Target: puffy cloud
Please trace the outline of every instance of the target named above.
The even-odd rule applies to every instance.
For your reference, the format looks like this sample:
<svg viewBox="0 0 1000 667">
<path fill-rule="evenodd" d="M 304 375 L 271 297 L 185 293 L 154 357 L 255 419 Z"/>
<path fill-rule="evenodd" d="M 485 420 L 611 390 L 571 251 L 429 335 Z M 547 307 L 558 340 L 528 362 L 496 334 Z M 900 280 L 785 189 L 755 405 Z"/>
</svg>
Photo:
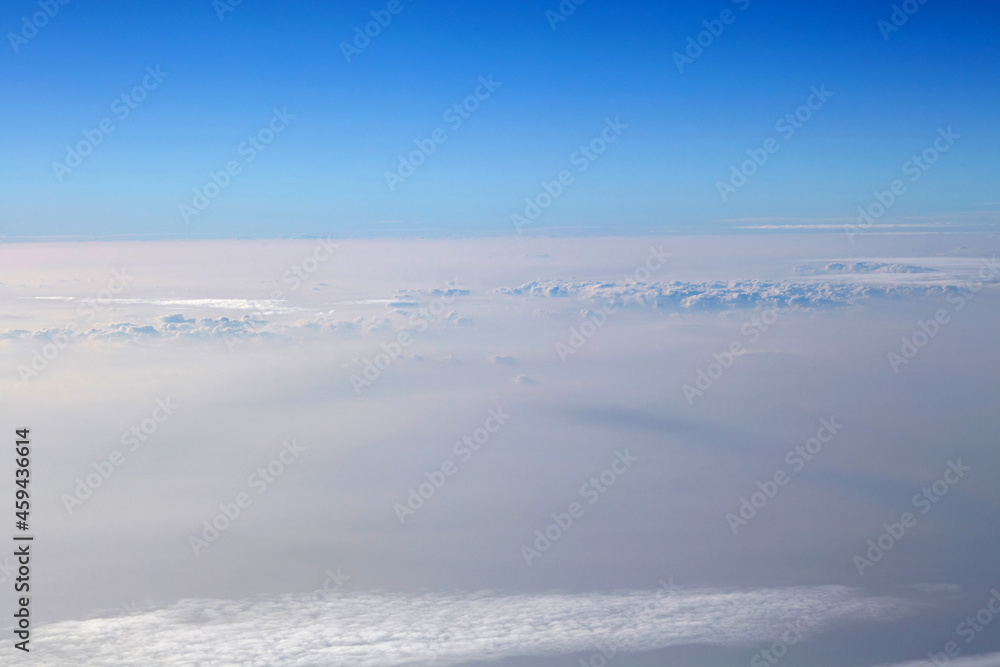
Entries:
<svg viewBox="0 0 1000 667">
<path fill-rule="evenodd" d="M 513 357 L 509 356 L 495 355 L 488 358 L 492 363 L 500 365 L 513 365 L 517 363 Z"/>
<path fill-rule="evenodd" d="M 450 311 L 446 317 L 447 320 L 459 326 L 472 326 L 474 323 L 473 319 L 462 315 L 455 311 Z"/>
<path fill-rule="evenodd" d="M 812 275 L 826 273 L 869 273 L 892 274 L 923 273 L 933 272 L 935 270 L 924 266 L 919 266 L 911 264 L 845 260 L 826 263 L 822 262 L 804 262 L 796 265 L 794 270 L 799 275 Z"/>
<path fill-rule="evenodd" d="M 545 280 L 526 283 L 516 287 L 500 287 L 495 292 L 510 296 L 549 297 L 574 297 L 619 305 L 647 307 L 670 310 L 699 310 L 733 308 L 778 307 L 810 308 L 852 305 L 875 299 L 936 296 L 959 289 L 960 285 L 893 283 L 805 282 L 754 280 L 688 282 L 680 281 L 645 283 L 625 283 L 594 281 L 574 282 L 555 280 Z"/>
<path fill-rule="evenodd" d="M 421 296 L 435 298 L 444 296 L 448 297 L 469 296 L 471 290 L 457 286 L 456 281 L 448 281 L 445 289 L 438 288 L 418 289 L 406 289 L 400 290 L 397 294 L 397 299 L 414 299 Z"/>
<path fill-rule="evenodd" d="M 0 340 L 18 340 L 30 336 L 32 332 L 22 329 L 14 329 L 6 332 L 0 333 Z"/>
<path fill-rule="evenodd" d="M 811 308 L 853 305 L 875 300 L 937 296 L 967 288 L 970 283 L 981 281 L 987 284 L 996 284 L 999 278 L 996 260 L 963 257 L 959 258 L 914 258 L 909 261 L 857 260 L 817 260 L 797 262 L 792 270 L 799 278 L 780 280 L 753 278 L 726 281 L 718 280 L 702 281 L 678 280 L 657 282 L 543 279 L 527 282 L 515 287 L 499 287 L 494 292 L 508 296 L 547 297 L 572 297 L 597 301 L 610 301 L 618 305 L 640 306 L 672 310 L 693 310 L 768 307 L 796 307 Z"/>
</svg>

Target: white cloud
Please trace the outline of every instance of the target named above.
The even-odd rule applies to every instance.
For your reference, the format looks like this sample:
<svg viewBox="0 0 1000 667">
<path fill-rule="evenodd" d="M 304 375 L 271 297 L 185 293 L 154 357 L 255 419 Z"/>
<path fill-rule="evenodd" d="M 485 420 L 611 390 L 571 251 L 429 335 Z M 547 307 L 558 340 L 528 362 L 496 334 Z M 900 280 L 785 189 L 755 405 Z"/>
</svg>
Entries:
<svg viewBox="0 0 1000 667">
<path fill-rule="evenodd" d="M 640 306 L 672 310 L 686 310 L 730 308 L 781 307 L 825 307 L 850 305 L 877 298 L 893 298 L 938 295 L 944 294 L 945 287 L 938 285 L 921 286 L 904 284 L 833 283 L 825 282 L 798 283 L 785 281 L 751 280 L 694 282 L 618 283 L 597 281 L 575 282 L 555 280 L 529 282 L 513 288 L 499 288 L 497 292 L 504 295 L 542 297 L 573 297 L 601 301 L 612 301 L 617 305 Z"/>
<path fill-rule="evenodd" d="M 596 643 L 611 643 L 627 653 L 692 643 L 737 646 L 778 640 L 793 625 L 812 635 L 844 623 L 867 623 L 898 618 L 910 612 L 913 603 L 887 597 L 865 597 L 856 589 L 830 586 L 734 591 L 704 589 L 571 595 L 497 595 L 485 593 L 457 595 L 409 595 L 349 594 L 314 603 L 299 595 L 234 601 L 186 599 L 166 608 L 146 610 L 130 616 L 61 622 L 37 628 L 36 666 L 76 664 L 91 667 L 119 664 L 121 655 L 128 655 L 132 664 L 181 665 L 192 664 L 265 664 L 275 666 L 338 664 L 369 666 L 447 664 L 528 655 L 559 655 L 588 650 Z"/>
</svg>

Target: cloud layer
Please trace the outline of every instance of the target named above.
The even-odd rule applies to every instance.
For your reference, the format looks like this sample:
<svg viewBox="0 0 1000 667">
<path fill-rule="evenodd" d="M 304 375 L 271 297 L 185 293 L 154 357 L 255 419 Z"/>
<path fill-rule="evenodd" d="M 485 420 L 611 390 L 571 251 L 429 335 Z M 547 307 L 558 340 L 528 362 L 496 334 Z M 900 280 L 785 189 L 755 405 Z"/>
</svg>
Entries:
<svg viewBox="0 0 1000 667">
<path fill-rule="evenodd" d="M 129 616 L 57 623 L 38 629 L 37 666 L 75 664 L 91 667 L 118 664 L 119 655 L 129 655 L 134 664 L 181 665 L 196 661 L 201 664 L 294 666 L 339 664 L 364 666 L 441 665 L 528 655 L 555 655 L 590 650 L 595 646 L 613 646 L 618 652 L 637 652 L 684 644 L 741 645 L 777 641 L 795 631 L 807 637 L 839 624 L 872 622 L 902 617 L 912 608 L 911 603 L 887 597 L 866 597 L 858 590 L 832 586 L 738 591 L 706 590 L 669 590 L 580 595 L 529 595 L 499 596 L 490 594 L 401 596 L 362 594 L 335 596 L 319 602 L 296 596 L 236 601 L 186 599 L 166 608 L 138 612 Z"/>
<path fill-rule="evenodd" d="M 0 394 L 13 428 L 29 424 L 40 443 L 34 454 L 33 504 L 46 547 L 35 556 L 42 588 L 32 609 L 38 631 L 31 655 L 45 665 L 184 664 L 252 665 L 409 664 L 464 664 L 495 658 L 515 667 L 574 663 L 601 642 L 615 643 L 622 664 L 742 665 L 797 625 L 809 634 L 786 663 L 833 667 L 913 660 L 945 645 L 959 620 L 979 609 L 999 578 L 996 532 L 1000 377 L 991 371 L 1000 316 L 996 286 L 962 294 L 998 249 L 990 239 L 917 238 L 894 254 L 886 238 L 863 238 L 871 252 L 844 258 L 830 239 L 801 239 L 663 239 L 655 269 L 649 239 L 539 239 L 385 243 L 347 242 L 322 265 L 303 264 L 314 248 L 309 242 L 39 246 L 12 248 L 0 266 L 0 350 L 9 361 Z M 856 564 L 913 503 L 957 459 L 973 469 L 872 567 L 860 573 Z M 328 567 L 342 568 L 352 580 L 331 599 L 308 606 L 297 593 L 314 589 Z M 844 426 L 815 453 L 823 419 Z M 1000 639 L 983 632 L 973 648 L 1000 652 Z M 486 433 L 490 409 L 510 416 L 498 431 Z M 687 589 L 653 591 L 661 577 L 676 577 Z M 285 440 L 302 445 L 301 459 L 281 460 Z M 118 619 L 121 603 L 157 601 Z M 623 477 L 615 465 L 621 450 L 635 463 Z M 250 503 L 227 525 L 241 493 Z M 888 355 L 903 351 L 908 363 L 895 369 Z M 12 460 L 0 461 L 0 478 L 12 478 Z M 14 564 L 0 554 L 0 582 Z M 162 420 L 161 402 L 180 407 Z M 736 531 L 730 514 L 750 517 Z M 526 543 L 543 552 L 527 562 Z M 193 550 L 197 534 L 211 545 Z"/>
</svg>

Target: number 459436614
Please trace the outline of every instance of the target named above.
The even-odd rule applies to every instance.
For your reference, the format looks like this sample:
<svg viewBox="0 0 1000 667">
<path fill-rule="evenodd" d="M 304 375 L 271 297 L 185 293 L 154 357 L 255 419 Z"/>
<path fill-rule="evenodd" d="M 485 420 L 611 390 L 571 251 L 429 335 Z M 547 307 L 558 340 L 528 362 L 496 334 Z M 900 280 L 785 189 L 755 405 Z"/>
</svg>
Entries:
<svg viewBox="0 0 1000 667">
<path fill-rule="evenodd" d="M 29 462 L 30 448 L 29 429 L 20 429 L 15 432 L 18 439 L 15 444 L 15 462 L 17 466 L 15 472 L 15 483 L 17 487 L 15 491 L 15 504 L 17 521 L 17 527 L 26 531 L 30 507 L 28 487 L 30 477 Z"/>
</svg>

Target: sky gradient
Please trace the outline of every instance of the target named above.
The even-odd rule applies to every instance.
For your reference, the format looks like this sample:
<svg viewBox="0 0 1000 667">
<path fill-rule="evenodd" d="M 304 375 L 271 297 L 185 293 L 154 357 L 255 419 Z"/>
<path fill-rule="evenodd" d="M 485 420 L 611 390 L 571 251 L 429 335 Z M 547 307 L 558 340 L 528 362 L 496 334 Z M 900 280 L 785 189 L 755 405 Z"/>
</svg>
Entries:
<svg viewBox="0 0 1000 667">
<path fill-rule="evenodd" d="M 991 226 L 997 222 L 998 90 L 997 7 L 989 2 L 925 3 L 894 32 L 878 27 L 893 16 L 890 4 L 853 2 L 825 5 L 743 2 L 642 3 L 587 1 L 557 22 L 558 2 L 433 4 L 401 0 L 392 14 L 385 3 L 268 3 L 252 0 L 233 6 L 203 0 L 161 4 L 68 2 L 37 31 L 25 27 L 40 5 L 18 0 L 0 10 L 0 23 L 7 37 L 0 76 L 6 93 L 0 105 L 0 231 L 11 237 L 142 235 L 230 238 L 333 234 L 340 236 L 475 236 L 517 233 L 510 219 L 566 169 L 574 178 L 523 234 L 717 232 L 768 221 L 794 225 L 852 218 L 902 174 L 904 162 L 931 146 L 941 127 L 961 136 L 890 208 L 881 222 Z M 771 137 L 779 148 L 724 202 L 717 185 Z M 384 176 L 439 128 L 447 138 L 393 191 Z M 180 209 L 234 159 L 241 170 L 198 215 L 184 217 Z M 609 118 L 628 126 L 583 172 L 572 155 L 597 137 Z M 275 108 L 295 116 L 251 162 L 240 144 L 268 125 Z M 814 86 L 833 93 L 791 136 L 775 125 L 807 102 Z M 499 83 L 456 128 L 444 113 L 475 93 L 481 76 Z M 345 58 L 344 48 L 373 15 L 392 18 L 365 47 Z M 167 73 L 123 119 L 123 96 L 142 84 L 148 67 Z M 69 161 L 67 148 L 87 141 L 85 131 L 101 140 L 69 173 L 53 165 Z M 696 55 L 678 68 L 675 53 Z M 702 33 L 703 52 L 688 45 Z M 93 134 L 106 119 L 115 129 Z"/>
</svg>

